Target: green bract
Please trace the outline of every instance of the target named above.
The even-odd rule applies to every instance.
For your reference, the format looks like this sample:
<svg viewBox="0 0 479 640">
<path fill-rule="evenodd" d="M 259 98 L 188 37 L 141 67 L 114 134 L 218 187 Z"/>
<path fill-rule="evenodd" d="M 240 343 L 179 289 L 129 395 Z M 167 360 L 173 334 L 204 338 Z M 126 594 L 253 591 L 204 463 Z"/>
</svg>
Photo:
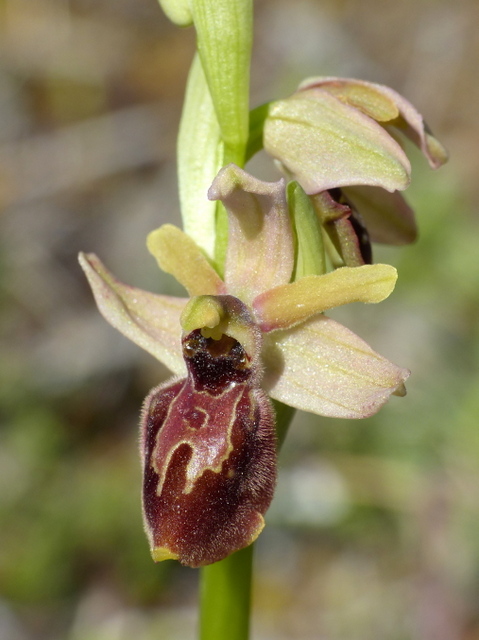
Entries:
<svg viewBox="0 0 479 640">
<path fill-rule="evenodd" d="M 244 164 L 245 150 L 248 137 L 250 60 L 252 43 L 252 0 L 191 0 L 193 19 L 197 34 L 198 51 L 205 74 L 219 124 L 222 139 L 225 145 L 225 162 L 235 162 L 240 165 Z"/>
<path fill-rule="evenodd" d="M 199 246 L 211 257 L 215 256 L 216 233 L 216 216 L 217 204 L 207 199 L 207 191 L 216 174 L 223 165 L 224 155 L 224 147 L 216 114 L 200 59 L 196 56 L 191 68 L 189 75 L 177 146 L 179 195 L 184 229 Z"/>
</svg>

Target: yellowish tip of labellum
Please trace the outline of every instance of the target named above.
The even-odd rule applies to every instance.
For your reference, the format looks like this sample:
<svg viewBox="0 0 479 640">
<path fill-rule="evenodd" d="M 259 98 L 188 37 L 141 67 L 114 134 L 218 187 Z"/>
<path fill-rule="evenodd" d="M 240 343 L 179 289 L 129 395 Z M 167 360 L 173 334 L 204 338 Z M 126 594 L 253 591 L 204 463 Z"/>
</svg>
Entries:
<svg viewBox="0 0 479 640">
<path fill-rule="evenodd" d="M 178 560 L 179 556 L 171 551 L 165 547 L 157 547 L 152 549 L 151 554 L 154 562 L 160 562 L 166 560 Z"/>
</svg>

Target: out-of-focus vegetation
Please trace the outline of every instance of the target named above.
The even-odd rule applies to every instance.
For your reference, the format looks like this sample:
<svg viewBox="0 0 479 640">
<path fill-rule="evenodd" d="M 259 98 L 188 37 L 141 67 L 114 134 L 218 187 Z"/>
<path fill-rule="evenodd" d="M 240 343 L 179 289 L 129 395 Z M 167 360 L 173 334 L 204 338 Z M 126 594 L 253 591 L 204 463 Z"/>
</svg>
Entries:
<svg viewBox="0 0 479 640">
<path fill-rule="evenodd" d="M 165 221 L 178 221 L 174 150 L 185 80 L 194 47 L 193 32 L 170 26 L 154 0 L 0 0 L 0 322 L 2 341 L 0 365 L 0 638 L 7 640 L 119 640 L 186 639 L 194 637 L 197 573 L 172 563 L 152 564 L 141 527 L 136 425 L 143 396 L 169 374 L 105 324 L 98 314 L 75 258 L 79 250 L 96 251 L 121 279 L 149 290 L 176 293 L 175 284 L 160 273 L 144 248 L 145 234 Z M 401 276 L 394 296 L 377 307 L 355 307 L 336 315 L 383 353 L 412 371 L 406 399 L 395 398 L 375 417 L 358 423 L 298 415 L 285 445 L 277 497 L 257 550 L 254 633 L 256 639 L 401 640 L 473 640 L 479 637 L 479 222 L 478 210 L 479 88 L 477 77 L 479 11 L 475 0 L 404 0 L 398 3 L 351 0 L 258 0 L 253 75 L 253 105 L 291 92 L 303 77 L 317 74 L 355 76 L 391 85 L 418 106 L 451 153 L 451 163 L 434 175 L 417 154 L 409 196 L 417 211 L 422 237 L 413 247 L 376 250 L 376 257 L 397 265 Z M 272 177 L 272 170 L 255 160 L 256 170 Z"/>
</svg>

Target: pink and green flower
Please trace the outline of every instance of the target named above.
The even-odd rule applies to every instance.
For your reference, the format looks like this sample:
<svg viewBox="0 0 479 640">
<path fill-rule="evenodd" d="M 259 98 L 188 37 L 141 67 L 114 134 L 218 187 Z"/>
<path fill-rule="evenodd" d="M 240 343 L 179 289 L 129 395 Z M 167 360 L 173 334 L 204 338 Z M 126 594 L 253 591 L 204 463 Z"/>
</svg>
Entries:
<svg viewBox="0 0 479 640">
<path fill-rule="evenodd" d="M 384 300 L 393 290 L 397 276 L 395 268 L 383 264 L 344 267 L 323 274 L 312 256 L 322 248 L 314 245 L 308 249 L 301 217 L 305 211 L 287 198 L 284 181 L 269 183 L 258 180 L 232 164 L 221 170 L 209 190 L 209 198 L 221 201 L 228 212 L 229 235 L 222 278 L 205 254 L 185 232 L 167 223 L 148 236 L 148 248 L 164 271 L 171 274 L 185 287 L 189 297 L 181 298 L 149 293 L 119 282 L 95 256 L 82 254 L 80 260 L 102 314 L 117 329 L 168 367 L 175 378 L 150 392 L 143 409 L 141 452 L 144 469 L 143 499 L 145 524 L 154 560 L 174 558 L 193 567 L 214 562 L 251 543 L 260 532 L 275 484 L 275 458 L 274 413 L 268 397 L 296 408 L 326 416 L 360 418 L 374 414 L 393 394 L 402 395 L 409 372 L 391 363 L 344 326 L 323 314 L 329 309 L 354 302 L 375 303 Z"/>
</svg>

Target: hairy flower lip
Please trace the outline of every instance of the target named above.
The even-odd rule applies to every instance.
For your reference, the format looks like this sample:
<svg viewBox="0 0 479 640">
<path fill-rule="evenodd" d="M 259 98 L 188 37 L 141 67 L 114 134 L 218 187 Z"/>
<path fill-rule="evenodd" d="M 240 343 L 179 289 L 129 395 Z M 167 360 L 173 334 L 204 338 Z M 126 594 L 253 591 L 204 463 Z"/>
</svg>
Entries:
<svg viewBox="0 0 479 640">
<path fill-rule="evenodd" d="M 271 404 L 259 386 L 262 370 L 258 363 L 258 354 L 249 352 L 246 367 L 242 355 L 246 355 L 240 342 L 224 344 L 218 353 L 213 348 L 215 339 L 202 337 L 201 329 L 197 328 L 183 338 L 187 377 L 160 385 L 151 392 L 144 403 L 140 446 L 144 470 L 143 502 L 144 506 L 144 520 L 153 559 L 159 561 L 175 557 L 183 564 L 196 567 L 215 562 L 252 543 L 264 527 L 264 515 L 272 499 L 276 477 L 276 456 L 274 415 Z M 223 316 L 231 313 L 237 322 L 240 301 L 224 295 L 219 302 L 223 307 Z M 249 341 L 251 348 L 260 350 L 262 345 L 253 338 Z M 242 332 L 258 332 L 253 323 Z M 200 302 L 210 304 L 208 297 Z"/>
</svg>

